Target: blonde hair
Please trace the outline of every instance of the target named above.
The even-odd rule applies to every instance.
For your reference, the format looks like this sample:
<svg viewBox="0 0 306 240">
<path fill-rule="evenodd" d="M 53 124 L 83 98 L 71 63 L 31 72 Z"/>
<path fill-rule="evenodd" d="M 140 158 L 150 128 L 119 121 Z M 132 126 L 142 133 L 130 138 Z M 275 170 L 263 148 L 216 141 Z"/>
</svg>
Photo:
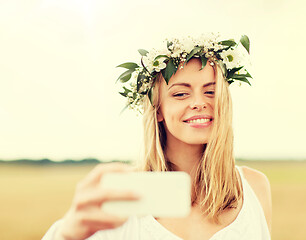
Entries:
<svg viewBox="0 0 306 240">
<path fill-rule="evenodd" d="M 209 142 L 207 143 L 202 157 L 199 163 L 194 181 L 194 188 L 195 194 L 192 200 L 194 204 L 196 200 L 202 211 L 208 218 L 213 220 L 218 223 L 219 221 L 219 216 L 223 210 L 227 208 L 236 207 L 242 194 L 239 177 L 235 168 L 235 162 L 233 152 L 232 108 L 232 103 L 228 85 L 224 79 L 222 72 L 219 66 L 216 63 L 214 68 L 216 79 L 214 119 L 214 123 Z M 144 131 L 144 158 L 142 170 L 149 171 L 170 171 L 172 166 L 167 162 L 164 152 L 166 145 L 166 133 L 162 122 L 158 122 L 157 117 L 157 111 L 160 105 L 159 90 L 160 81 L 164 81 L 161 75 L 156 82 L 153 93 L 153 107 L 148 98 L 144 102 L 144 113 L 143 117 Z"/>
</svg>

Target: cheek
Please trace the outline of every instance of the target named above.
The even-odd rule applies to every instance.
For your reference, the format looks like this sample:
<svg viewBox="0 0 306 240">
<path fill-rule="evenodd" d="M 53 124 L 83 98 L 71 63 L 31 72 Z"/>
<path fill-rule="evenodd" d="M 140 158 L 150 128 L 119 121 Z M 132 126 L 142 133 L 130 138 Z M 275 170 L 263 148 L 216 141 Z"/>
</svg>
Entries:
<svg viewBox="0 0 306 240">
<path fill-rule="evenodd" d="M 214 110 L 215 106 L 215 102 L 213 101 L 211 105 L 212 106 L 212 110 Z"/>
<path fill-rule="evenodd" d="M 173 121 L 174 121 L 178 114 L 177 115 L 177 110 L 176 106 L 168 103 L 167 104 L 163 104 L 161 107 L 161 109 L 163 117 L 165 124 L 169 126 L 170 125 L 171 125 Z"/>
<path fill-rule="evenodd" d="M 183 108 L 182 107 L 172 106 L 174 107 L 165 109 L 164 121 L 165 125 L 168 129 L 168 130 L 172 132 L 173 131 L 179 127 L 184 118 L 184 114 L 185 112 Z"/>
<path fill-rule="evenodd" d="M 214 99 L 209 99 L 208 102 L 209 107 L 210 106 L 213 111 L 215 107 L 215 99 L 213 98 Z"/>
<path fill-rule="evenodd" d="M 167 108 L 166 110 L 165 108 L 164 115 L 164 120 L 166 124 L 167 125 L 171 125 L 173 122 L 176 116 L 175 115 L 175 108 Z"/>
</svg>

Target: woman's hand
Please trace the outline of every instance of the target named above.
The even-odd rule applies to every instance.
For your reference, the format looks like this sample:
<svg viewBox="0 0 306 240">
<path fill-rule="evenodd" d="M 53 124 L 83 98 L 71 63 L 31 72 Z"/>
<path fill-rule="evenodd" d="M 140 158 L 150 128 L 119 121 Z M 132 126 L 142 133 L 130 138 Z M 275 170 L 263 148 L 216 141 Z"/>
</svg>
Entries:
<svg viewBox="0 0 306 240">
<path fill-rule="evenodd" d="M 122 163 L 111 163 L 109 164 L 100 164 L 93 169 L 84 179 L 77 184 L 76 190 L 71 207 L 65 215 L 62 222 L 55 235 L 55 240 L 82 240 L 88 238 L 96 232 L 100 230 L 113 229 L 123 224 L 127 219 L 108 214 L 102 211 L 101 208 L 102 204 L 107 201 L 118 200 L 136 200 L 140 198 L 134 193 L 129 191 L 125 192 L 119 191 L 103 190 L 99 184 L 105 173 L 114 172 L 123 172 L 121 173 L 132 171 L 131 167 Z"/>
</svg>

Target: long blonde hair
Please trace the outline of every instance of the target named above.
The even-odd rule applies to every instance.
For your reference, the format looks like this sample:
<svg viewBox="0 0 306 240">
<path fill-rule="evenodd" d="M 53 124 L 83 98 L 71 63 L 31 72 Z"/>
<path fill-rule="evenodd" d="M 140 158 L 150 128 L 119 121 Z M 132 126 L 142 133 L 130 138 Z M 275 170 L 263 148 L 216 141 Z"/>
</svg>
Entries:
<svg viewBox="0 0 306 240">
<path fill-rule="evenodd" d="M 219 66 L 216 63 L 214 68 L 216 79 L 214 119 L 214 123 L 209 142 L 207 143 L 202 157 L 199 163 L 194 181 L 194 196 L 193 201 L 198 203 L 202 211 L 208 218 L 213 220 L 218 223 L 220 213 L 225 209 L 229 207 L 236 207 L 239 199 L 241 198 L 242 193 L 238 175 L 235 169 L 235 163 L 233 151 L 232 109 L 232 103 L 228 85 L 224 79 L 222 72 Z M 159 89 L 160 81 L 164 81 L 161 75 L 156 82 L 153 93 L 153 107 L 149 100 L 145 98 L 143 119 L 144 129 L 144 158 L 142 170 L 147 171 L 170 171 L 171 167 L 166 160 L 164 150 L 166 146 L 166 133 L 162 122 L 158 122 L 157 117 L 157 111 L 160 105 Z"/>
</svg>

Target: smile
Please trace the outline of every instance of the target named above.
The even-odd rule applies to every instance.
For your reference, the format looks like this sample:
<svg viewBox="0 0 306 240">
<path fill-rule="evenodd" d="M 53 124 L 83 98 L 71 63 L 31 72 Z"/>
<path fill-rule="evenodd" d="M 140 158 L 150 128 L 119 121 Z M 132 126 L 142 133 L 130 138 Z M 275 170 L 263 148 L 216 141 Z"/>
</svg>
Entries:
<svg viewBox="0 0 306 240">
<path fill-rule="evenodd" d="M 183 121 L 184 123 L 188 124 L 188 126 L 195 128 L 205 128 L 210 126 L 211 125 L 213 121 L 213 117 L 208 115 L 197 115 L 199 116 L 194 116 Z"/>
<path fill-rule="evenodd" d="M 205 119 L 200 119 L 190 120 L 184 121 L 187 123 L 204 123 L 209 122 L 212 120 L 207 118 Z"/>
</svg>

